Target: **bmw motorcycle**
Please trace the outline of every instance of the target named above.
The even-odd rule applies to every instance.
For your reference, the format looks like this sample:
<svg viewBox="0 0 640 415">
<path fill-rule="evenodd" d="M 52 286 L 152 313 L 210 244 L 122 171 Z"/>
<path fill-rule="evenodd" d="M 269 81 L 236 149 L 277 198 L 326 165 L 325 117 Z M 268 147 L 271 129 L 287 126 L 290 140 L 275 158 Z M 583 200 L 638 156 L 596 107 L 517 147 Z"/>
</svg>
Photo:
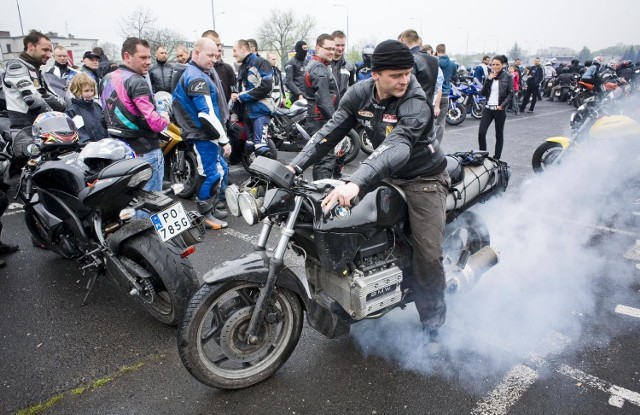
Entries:
<svg viewBox="0 0 640 415">
<path fill-rule="evenodd" d="M 118 148 L 122 143 L 116 140 L 105 139 L 85 146 L 77 143 L 28 144 L 28 162 L 22 171 L 17 197 L 24 203 L 25 221 L 35 246 L 49 250 L 67 259 L 75 259 L 83 271 L 93 272 L 84 301 L 85 303 L 98 277 L 105 275 L 112 277 L 123 289 L 140 302 L 149 314 L 164 324 L 177 325 L 185 311 L 189 298 L 199 287 L 198 278 L 187 256 L 195 251 L 194 244 L 203 240 L 204 230 L 202 219 L 196 212 L 186 212 L 180 203 L 176 203 L 164 192 L 147 192 L 142 188 L 151 177 L 151 167 L 145 160 L 127 157 L 128 146 Z M 151 214 L 150 219 L 136 219 L 136 210 Z"/>
<path fill-rule="evenodd" d="M 250 225 L 262 220 L 262 227 L 254 252 L 223 263 L 205 274 L 203 285 L 192 298 L 178 330 L 178 349 L 181 360 L 191 375 L 204 384 L 223 389 L 240 389 L 259 383 L 275 373 L 289 358 L 300 338 L 305 310 L 309 326 L 329 338 L 348 334 L 351 325 L 363 320 L 379 318 L 395 308 L 405 306 L 413 301 L 411 260 L 412 252 L 407 206 L 402 189 L 386 182 L 364 196 L 353 208 L 335 207 L 326 215 L 321 208 L 321 202 L 331 190 L 342 182 L 329 179 L 310 182 L 298 177 L 277 161 L 258 156 L 251 166 L 252 180 L 236 198 L 237 204 L 227 195 L 229 211 L 237 210 Z M 489 246 L 490 236 L 482 218 L 467 210 L 470 206 L 506 189 L 510 172 L 506 163 L 490 158 L 484 153 L 461 153 L 447 158 L 453 183 L 447 201 L 447 224 L 444 245 L 448 292 L 470 290 L 485 271 L 498 262 L 497 252 Z M 304 260 L 305 273 L 296 273 L 290 260 L 295 254 Z M 280 228 L 278 243 L 273 250 L 266 246 L 275 227 Z"/>
</svg>

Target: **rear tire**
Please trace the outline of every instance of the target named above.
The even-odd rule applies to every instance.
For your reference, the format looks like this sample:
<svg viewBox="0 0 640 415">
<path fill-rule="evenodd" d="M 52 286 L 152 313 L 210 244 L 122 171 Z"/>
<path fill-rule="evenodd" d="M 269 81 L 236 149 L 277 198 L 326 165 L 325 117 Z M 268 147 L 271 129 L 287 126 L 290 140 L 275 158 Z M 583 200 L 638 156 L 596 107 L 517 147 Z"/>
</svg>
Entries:
<svg viewBox="0 0 640 415">
<path fill-rule="evenodd" d="M 289 290 L 279 287 L 274 288 L 273 297 L 266 314 L 271 316 L 271 322 L 263 321 L 260 326 L 258 335 L 260 343 L 252 345 L 247 342 L 245 334 L 260 291 L 260 284 L 241 281 L 230 281 L 214 285 L 206 284 L 201 287 L 191 300 L 178 331 L 178 352 L 185 367 L 197 380 L 209 386 L 224 389 L 239 389 L 248 387 L 263 381 L 272 375 L 286 362 L 298 343 L 303 325 L 303 309 L 297 296 Z"/>
<path fill-rule="evenodd" d="M 162 323 L 169 325 L 178 325 L 186 309 L 189 298 L 197 289 L 200 283 L 190 262 L 185 258 L 180 257 L 181 249 L 171 240 L 164 243 L 150 230 L 143 233 L 127 239 L 121 247 L 119 255 L 135 263 L 138 274 L 144 274 L 146 278 L 138 277 L 143 287 L 152 287 L 152 289 L 141 293 L 139 299 L 149 314 Z"/>
<path fill-rule="evenodd" d="M 374 150 L 373 145 L 368 135 L 363 127 L 361 127 L 357 129 L 358 137 L 359 135 L 361 149 L 365 154 L 370 155 Z"/>
<path fill-rule="evenodd" d="M 182 170 L 180 170 L 177 158 L 178 156 L 178 150 L 171 155 L 169 177 L 172 184 L 184 184 L 184 190 L 176 195 L 182 198 L 189 199 L 195 194 L 199 184 L 199 176 L 197 168 L 197 159 L 194 153 L 189 150 L 184 150 L 184 166 Z"/>
<path fill-rule="evenodd" d="M 347 164 L 354 160 L 357 156 L 359 152 L 361 147 L 360 142 L 360 138 L 358 134 L 355 130 L 350 130 L 348 134 L 345 138 L 348 138 L 349 143 L 348 144 L 348 148 L 345 154 L 341 158 L 343 164 Z"/>
<path fill-rule="evenodd" d="M 483 111 L 484 111 L 485 105 L 484 103 L 473 103 L 471 107 L 471 116 L 475 119 L 481 119 Z"/>
<path fill-rule="evenodd" d="M 564 150 L 561 144 L 553 142 L 545 141 L 534 151 L 532 158 L 532 166 L 535 173 L 540 173 L 548 169 L 553 164 L 557 163 L 557 158 Z"/>
</svg>

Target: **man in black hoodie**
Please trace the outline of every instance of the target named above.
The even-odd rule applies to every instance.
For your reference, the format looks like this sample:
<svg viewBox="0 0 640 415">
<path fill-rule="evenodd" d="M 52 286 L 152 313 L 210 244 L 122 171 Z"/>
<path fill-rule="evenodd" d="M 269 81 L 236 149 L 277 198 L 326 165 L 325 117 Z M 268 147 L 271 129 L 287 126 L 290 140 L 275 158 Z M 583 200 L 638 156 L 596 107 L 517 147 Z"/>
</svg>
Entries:
<svg viewBox="0 0 640 415">
<path fill-rule="evenodd" d="M 286 76 L 285 85 L 291 94 L 290 99 L 292 103 L 299 99 L 303 99 L 304 77 L 306 64 L 307 64 L 307 43 L 301 39 L 295 45 L 295 56 L 288 61 L 285 65 L 285 72 Z"/>
</svg>

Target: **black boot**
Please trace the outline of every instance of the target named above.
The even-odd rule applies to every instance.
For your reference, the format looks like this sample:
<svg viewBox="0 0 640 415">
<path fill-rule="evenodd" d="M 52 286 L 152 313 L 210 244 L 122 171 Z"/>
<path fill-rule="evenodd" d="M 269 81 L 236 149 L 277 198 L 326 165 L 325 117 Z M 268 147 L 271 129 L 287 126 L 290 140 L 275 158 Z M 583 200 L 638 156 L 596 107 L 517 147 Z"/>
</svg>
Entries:
<svg viewBox="0 0 640 415">
<path fill-rule="evenodd" d="M 19 246 L 17 245 L 0 242 L 0 255 L 8 254 L 16 252 L 19 250 Z"/>
<path fill-rule="evenodd" d="M 204 216 L 205 220 L 205 227 L 209 229 L 222 229 L 227 227 L 228 223 L 215 217 L 212 213 L 216 199 L 213 198 L 205 200 L 201 200 L 196 197 L 196 204 L 198 212 Z"/>
</svg>

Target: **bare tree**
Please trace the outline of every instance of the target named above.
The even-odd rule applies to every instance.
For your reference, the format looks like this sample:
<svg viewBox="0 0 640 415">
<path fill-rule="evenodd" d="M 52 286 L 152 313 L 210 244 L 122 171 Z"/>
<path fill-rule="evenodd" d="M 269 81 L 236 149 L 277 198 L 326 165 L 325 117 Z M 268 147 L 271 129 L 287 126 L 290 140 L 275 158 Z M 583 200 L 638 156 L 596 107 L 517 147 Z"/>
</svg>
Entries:
<svg viewBox="0 0 640 415">
<path fill-rule="evenodd" d="M 314 29 L 315 25 L 315 19 L 307 14 L 300 21 L 296 18 L 292 9 L 285 12 L 278 9 L 271 9 L 270 16 L 264 19 L 257 32 L 257 37 L 261 50 L 273 50 L 279 55 L 282 67 L 287 59 L 289 51 L 293 50 L 295 43 L 299 40 L 305 40 Z"/>
<path fill-rule="evenodd" d="M 184 38 L 182 34 L 170 28 L 157 27 L 155 23 L 157 21 L 157 17 L 151 9 L 140 7 L 121 19 L 120 23 L 121 33 L 124 38 L 132 36 L 147 40 L 150 44 L 153 52 L 157 46 L 164 46 L 170 56 L 177 45 L 184 42 Z"/>
</svg>

